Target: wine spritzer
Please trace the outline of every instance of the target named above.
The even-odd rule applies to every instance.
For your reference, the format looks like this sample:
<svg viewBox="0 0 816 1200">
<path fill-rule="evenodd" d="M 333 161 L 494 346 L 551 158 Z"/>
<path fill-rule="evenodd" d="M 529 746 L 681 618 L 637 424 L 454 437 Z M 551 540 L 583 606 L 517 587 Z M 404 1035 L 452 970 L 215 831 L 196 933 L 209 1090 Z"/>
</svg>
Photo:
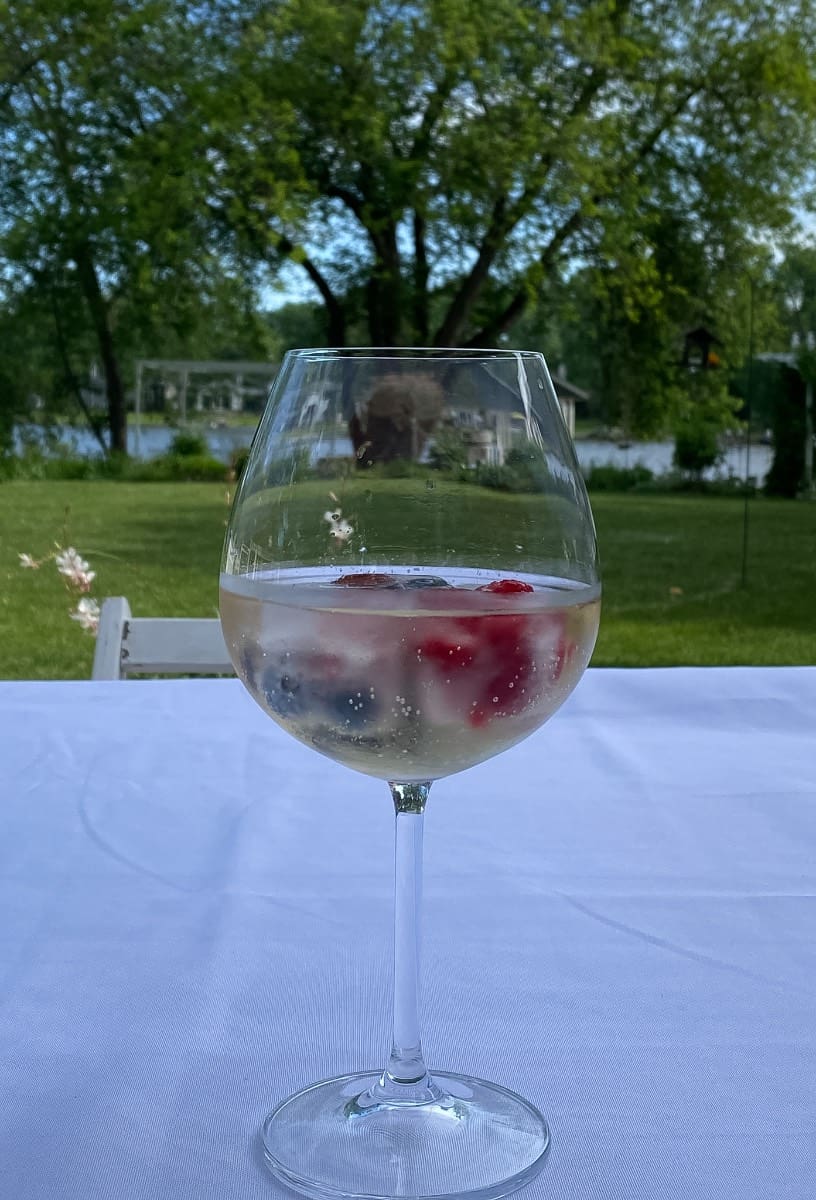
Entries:
<svg viewBox="0 0 816 1200">
<path fill-rule="evenodd" d="M 536 1106 L 503 1084 L 425 1065 L 420 1022 L 419 939 L 424 811 L 434 782 L 497 755 L 536 731 L 572 693 L 589 661 L 599 625 L 600 578 L 595 529 L 585 486 L 545 361 L 537 352 L 474 348 L 351 347 L 290 351 L 280 366 L 236 490 L 225 538 L 220 581 L 222 630 L 238 675 L 262 710 L 302 743 L 355 770 L 387 781 L 395 816 L 395 878 L 392 1040 L 387 1063 L 308 1084 L 278 1102 L 262 1125 L 265 1158 L 276 1180 L 314 1200 L 501 1200 L 536 1177 L 551 1144 L 547 1122 Z M 489 1003 L 507 1012 L 513 1008 L 512 980 Z M 537 750 L 548 783 L 554 770 L 544 737 Z M 288 969 L 282 952 L 275 971 Z"/>
<path fill-rule="evenodd" d="M 221 576 L 221 617 L 225 638 L 238 675 L 261 707 L 298 739 L 327 755 L 370 776 L 406 782 L 435 779 L 460 771 L 499 753 L 531 733 L 555 712 L 574 688 L 587 665 L 597 634 L 600 603 L 598 586 L 551 578 L 517 578 L 465 571 L 430 573 L 393 568 L 344 574 L 335 568 Z"/>
</svg>

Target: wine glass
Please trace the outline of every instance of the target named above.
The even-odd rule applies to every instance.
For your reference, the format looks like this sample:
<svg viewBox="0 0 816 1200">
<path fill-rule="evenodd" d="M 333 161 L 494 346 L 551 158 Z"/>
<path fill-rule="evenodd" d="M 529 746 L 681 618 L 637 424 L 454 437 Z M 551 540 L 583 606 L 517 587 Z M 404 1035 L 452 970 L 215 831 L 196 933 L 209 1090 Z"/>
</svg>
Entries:
<svg viewBox="0 0 816 1200">
<path fill-rule="evenodd" d="M 543 357 L 536 353 L 500 350 L 318 349 L 287 353 L 271 392 L 237 490 L 226 535 L 220 584 L 221 622 L 235 670 L 259 706 L 294 737 L 340 763 L 388 782 L 396 813 L 396 856 L 393 1044 L 386 1068 L 312 1084 L 278 1104 L 262 1127 L 266 1161 L 280 1181 L 313 1197 L 499 1197 L 527 1183 L 542 1167 L 550 1141 L 547 1124 L 534 1106 L 504 1086 L 425 1066 L 420 1038 L 418 933 L 423 815 L 431 784 L 506 750 L 538 729 L 566 699 L 587 666 L 597 634 L 600 592 L 594 524 L 574 452 Z"/>
</svg>

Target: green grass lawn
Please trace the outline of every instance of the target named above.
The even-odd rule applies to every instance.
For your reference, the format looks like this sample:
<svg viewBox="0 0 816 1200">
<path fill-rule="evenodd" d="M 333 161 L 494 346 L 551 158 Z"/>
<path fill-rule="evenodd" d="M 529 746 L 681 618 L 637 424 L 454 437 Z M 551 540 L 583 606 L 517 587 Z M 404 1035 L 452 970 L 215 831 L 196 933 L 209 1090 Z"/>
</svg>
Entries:
<svg viewBox="0 0 816 1200">
<path fill-rule="evenodd" d="M 604 571 L 604 602 L 601 633 L 593 664 L 622 666 L 816 663 L 816 505 L 759 499 L 751 502 L 748 587 L 740 587 L 742 502 L 714 497 L 601 495 L 593 497 Z M 94 641 L 67 617 L 72 603 L 51 563 L 36 572 L 19 568 L 17 554 L 24 550 L 39 558 L 56 542 L 75 545 L 97 572 L 94 596 L 127 594 L 134 612 L 146 615 L 216 615 L 218 566 L 227 511 L 225 485 L 23 482 L 0 485 L 0 678 L 82 678 L 90 675 Z"/>
</svg>

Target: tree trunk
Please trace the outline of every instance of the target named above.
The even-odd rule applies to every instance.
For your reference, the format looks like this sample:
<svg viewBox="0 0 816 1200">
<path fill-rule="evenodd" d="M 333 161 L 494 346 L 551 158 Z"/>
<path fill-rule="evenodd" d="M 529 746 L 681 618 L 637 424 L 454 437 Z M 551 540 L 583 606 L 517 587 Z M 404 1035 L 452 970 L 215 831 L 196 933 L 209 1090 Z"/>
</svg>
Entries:
<svg viewBox="0 0 816 1200">
<path fill-rule="evenodd" d="M 425 238 L 425 218 L 420 212 L 415 211 L 413 223 L 414 227 L 414 276 L 413 287 L 414 293 L 413 304 L 414 332 L 420 345 L 428 345 L 429 329 L 429 317 L 428 290 L 429 270 Z"/>
<path fill-rule="evenodd" d="M 108 447 L 104 437 L 105 424 L 89 407 L 82 393 L 81 385 L 73 370 L 66 340 L 56 292 L 52 283 L 49 287 L 58 350 L 62 361 L 66 384 L 72 392 L 80 410 L 88 422 L 90 428 L 103 453 L 107 455 Z"/>
<path fill-rule="evenodd" d="M 100 285 L 90 245 L 83 241 L 74 250 L 81 287 L 90 313 L 96 336 L 105 379 L 111 452 L 127 454 L 126 432 L 127 428 L 127 419 L 124 389 L 109 318 L 109 309 Z"/>
<path fill-rule="evenodd" d="M 399 346 L 401 339 L 402 313 L 402 292 L 401 267 L 397 238 L 396 224 L 389 221 L 385 229 L 376 236 L 377 257 L 366 290 L 366 297 L 370 335 L 374 346 Z"/>
</svg>

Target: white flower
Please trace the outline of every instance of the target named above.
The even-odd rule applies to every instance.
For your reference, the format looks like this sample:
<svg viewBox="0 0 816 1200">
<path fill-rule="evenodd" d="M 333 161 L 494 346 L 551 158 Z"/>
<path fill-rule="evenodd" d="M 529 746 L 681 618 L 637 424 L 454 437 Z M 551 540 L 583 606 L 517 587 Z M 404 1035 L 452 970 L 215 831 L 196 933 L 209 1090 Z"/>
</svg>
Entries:
<svg viewBox="0 0 816 1200">
<path fill-rule="evenodd" d="M 92 581 L 96 577 L 96 573 L 92 571 L 87 572 L 81 572 L 74 576 L 72 580 L 78 588 L 80 592 L 85 593 L 90 592 Z"/>
<path fill-rule="evenodd" d="M 68 549 L 61 551 L 55 555 L 55 561 L 58 571 L 62 574 L 69 576 L 79 572 L 87 572 L 89 567 L 89 563 L 83 559 L 73 547 L 69 547 Z"/>
<path fill-rule="evenodd" d="M 344 542 L 350 538 L 354 531 L 353 527 L 347 520 L 342 517 L 342 511 L 338 509 L 334 511 L 328 511 L 323 514 L 323 518 L 330 526 L 329 535 L 339 541 Z"/>
<path fill-rule="evenodd" d="M 344 519 L 340 519 L 333 527 L 330 531 L 330 535 L 341 542 L 345 542 L 350 538 L 354 531 L 353 527 L 349 522 Z"/>
<path fill-rule="evenodd" d="M 58 572 L 65 577 L 69 583 L 75 586 L 82 592 L 88 592 L 96 573 L 89 570 L 89 563 L 81 557 L 72 546 L 54 556 Z"/>
<path fill-rule="evenodd" d="M 82 597 L 78 602 L 76 610 L 70 614 L 71 619 L 78 621 L 82 628 L 96 634 L 98 629 L 100 610 L 97 601 L 91 598 L 86 597 Z"/>
<path fill-rule="evenodd" d="M 29 554 L 25 553 L 19 553 L 18 556 L 20 560 L 20 566 L 23 568 L 38 569 L 41 564 Z"/>
</svg>

